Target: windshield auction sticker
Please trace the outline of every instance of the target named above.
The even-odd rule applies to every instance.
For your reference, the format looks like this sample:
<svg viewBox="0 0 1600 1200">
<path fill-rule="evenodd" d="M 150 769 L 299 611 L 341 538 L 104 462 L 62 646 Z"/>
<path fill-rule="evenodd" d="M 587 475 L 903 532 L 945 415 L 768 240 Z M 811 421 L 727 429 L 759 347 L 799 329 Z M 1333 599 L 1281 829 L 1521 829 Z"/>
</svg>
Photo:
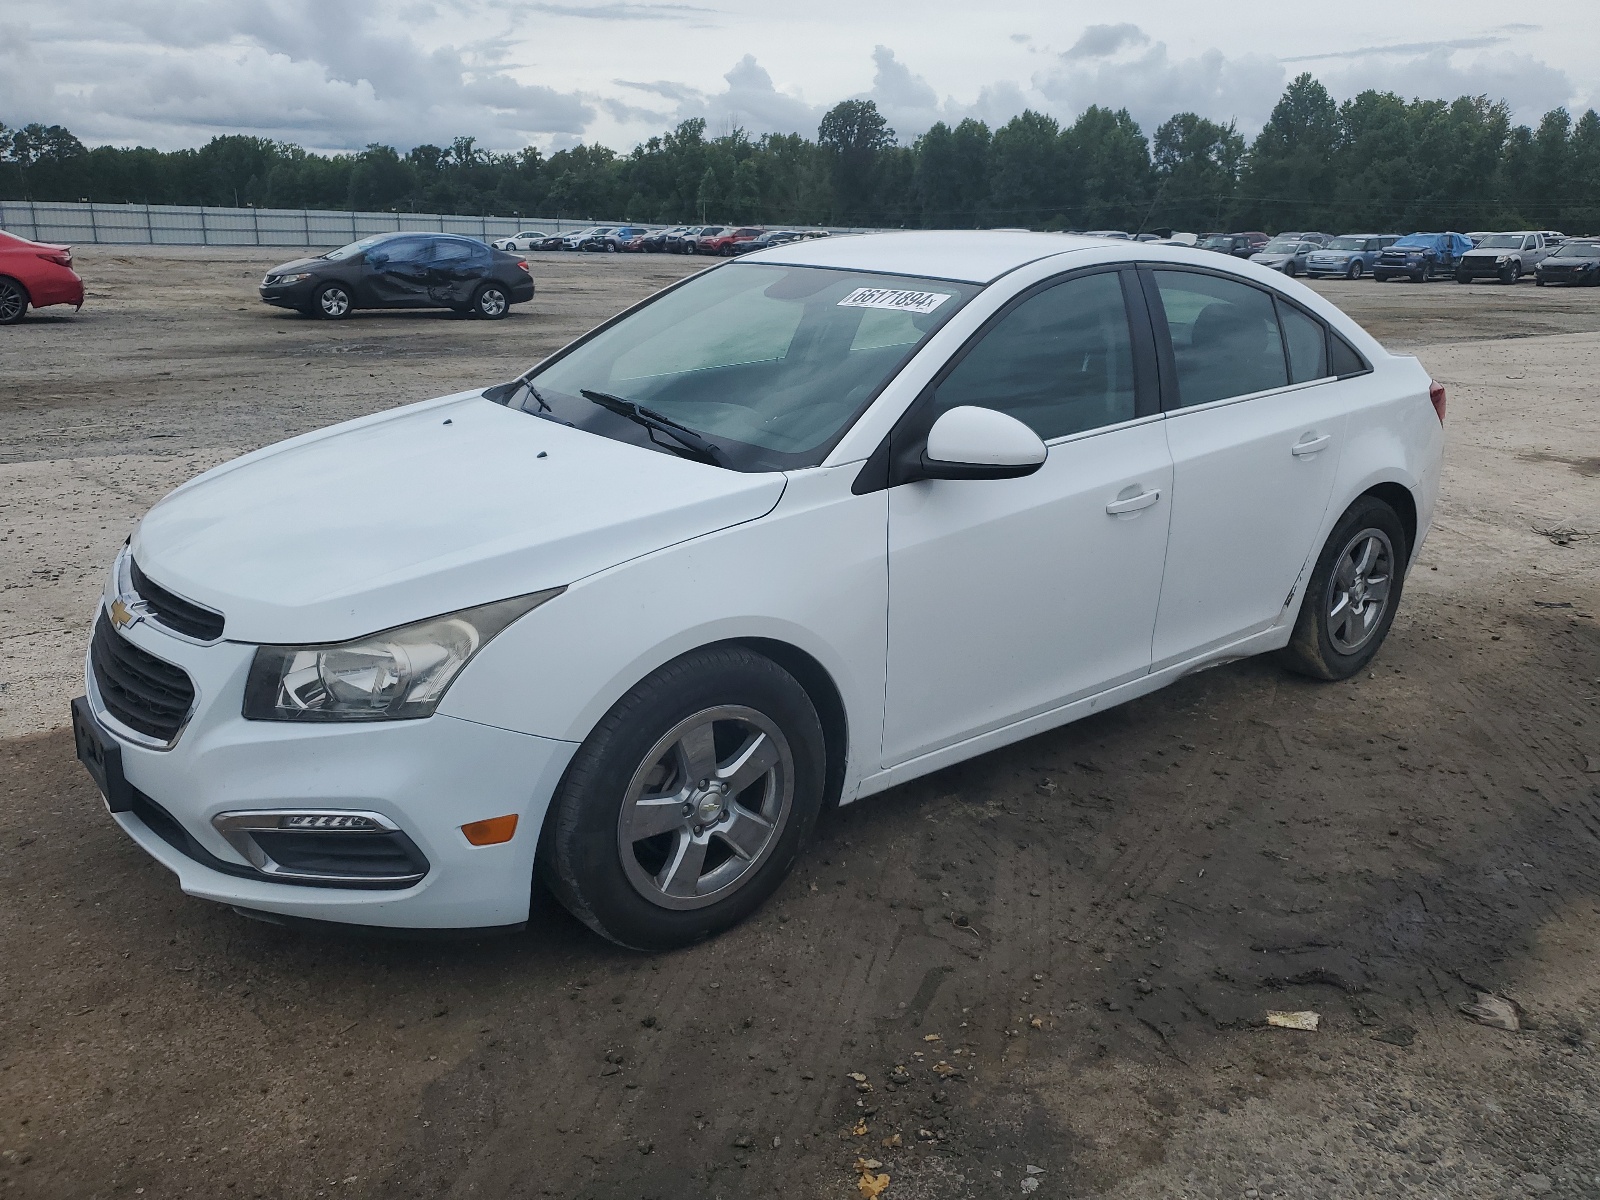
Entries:
<svg viewBox="0 0 1600 1200">
<path fill-rule="evenodd" d="M 887 289 L 862 287 L 855 290 L 838 302 L 837 306 L 896 310 L 922 314 L 930 313 L 950 298 L 949 294 L 921 291 Z"/>
</svg>

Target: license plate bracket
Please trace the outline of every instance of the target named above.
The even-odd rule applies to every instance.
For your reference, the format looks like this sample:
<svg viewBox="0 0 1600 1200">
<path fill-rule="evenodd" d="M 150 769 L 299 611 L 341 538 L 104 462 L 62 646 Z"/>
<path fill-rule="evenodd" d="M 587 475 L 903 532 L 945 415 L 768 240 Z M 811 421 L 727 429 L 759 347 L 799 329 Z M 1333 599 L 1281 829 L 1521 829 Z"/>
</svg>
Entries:
<svg viewBox="0 0 1600 1200">
<path fill-rule="evenodd" d="M 132 809 L 132 789 L 124 774 L 121 747 L 95 720 L 85 697 L 77 697 L 71 703 L 72 724 L 76 755 L 102 793 L 109 811 L 115 813 Z"/>
</svg>

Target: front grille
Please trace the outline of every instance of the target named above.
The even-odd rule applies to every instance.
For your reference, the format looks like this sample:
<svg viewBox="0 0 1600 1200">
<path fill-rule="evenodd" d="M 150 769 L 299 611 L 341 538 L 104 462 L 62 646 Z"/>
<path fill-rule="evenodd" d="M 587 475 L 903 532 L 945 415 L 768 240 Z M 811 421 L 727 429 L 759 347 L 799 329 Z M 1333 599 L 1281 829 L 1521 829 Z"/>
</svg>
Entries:
<svg viewBox="0 0 1600 1200">
<path fill-rule="evenodd" d="M 90 650 L 91 667 L 101 702 L 109 715 L 132 730 L 165 743 L 171 743 L 179 733 L 196 696 L 191 679 L 181 668 L 154 656 L 116 633 L 103 610 L 96 624 Z"/>
<path fill-rule="evenodd" d="M 221 637 L 224 625 L 224 615 L 179 597 L 148 578 L 135 561 L 130 561 L 130 578 L 133 588 L 159 623 L 176 632 L 201 641 L 213 641 Z"/>
</svg>

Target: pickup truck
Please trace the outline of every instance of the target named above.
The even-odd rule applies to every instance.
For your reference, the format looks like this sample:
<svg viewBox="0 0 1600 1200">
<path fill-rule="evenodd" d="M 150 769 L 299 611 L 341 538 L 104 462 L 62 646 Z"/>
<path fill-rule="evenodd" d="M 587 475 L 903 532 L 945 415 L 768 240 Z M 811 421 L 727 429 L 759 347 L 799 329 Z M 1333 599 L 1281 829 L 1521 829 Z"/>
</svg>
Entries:
<svg viewBox="0 0 1600 1200">
<path fill-rule="evenodd" d="M 1477 278 L 1498 278 L 1503 284 L 1514 284 L 1525 274 L 1532 273 L 1540 262 L 1552 253 L 1556 244 L 1541 232 L 1494 233 L 1485 237 L 1470 251 L 1461 258 L 1455 273 L 1456 282 L 1466 284 Z"/>
</svg>

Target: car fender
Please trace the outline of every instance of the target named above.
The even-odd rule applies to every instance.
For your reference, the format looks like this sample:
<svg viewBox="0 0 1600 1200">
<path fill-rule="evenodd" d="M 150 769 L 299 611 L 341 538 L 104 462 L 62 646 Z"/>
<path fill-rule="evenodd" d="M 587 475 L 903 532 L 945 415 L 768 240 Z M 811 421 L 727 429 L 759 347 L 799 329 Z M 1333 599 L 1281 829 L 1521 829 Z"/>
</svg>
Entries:
<svg viewBox="0 0 1600 1200">
<path fill-rule="evenodd" d="M 850 799 L 859 780 L 879 767 L 887 640 L 886 491 L 856 497 L 849 491 L 860 464 L 793 472 L 778 506 L 761 518 L 689 540 L 574 581 L 564 593 L 513 624 L 480 653 L 457 679 L 438 710 L 443 714 L 564 741 L 581 742 L 619 698 L 660 666 L 702 646 L 746 638 L 781 642 L 809 656 L 827 673 L 843 704 L 850 747 L 843 799 Z"/>
</svg>

